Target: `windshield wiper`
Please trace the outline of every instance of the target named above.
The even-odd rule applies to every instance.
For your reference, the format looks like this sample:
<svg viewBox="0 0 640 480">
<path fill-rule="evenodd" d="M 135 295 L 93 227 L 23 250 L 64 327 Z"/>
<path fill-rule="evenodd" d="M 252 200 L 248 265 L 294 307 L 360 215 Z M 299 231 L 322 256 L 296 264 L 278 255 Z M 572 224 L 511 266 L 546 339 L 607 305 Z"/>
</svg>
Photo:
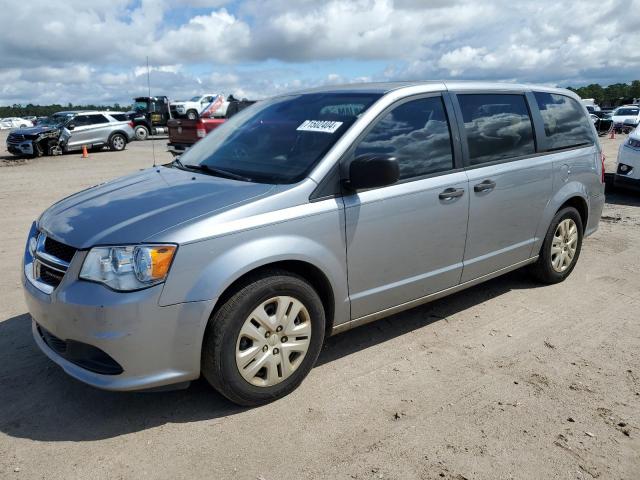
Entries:
<svg viewBox="0 0 640 480">
<path fill-rule="evenodd" d="M 185 165 L 176 157 L 173 163 L 177 164 L 177 166 L 184 169 L 193 170 L 206 173 L 225 178 L 248 182 L 254 182 L 251 178 L 231 172 L 227 170 L 221 169 L 204 164 L 192 165 Z"/>
</svg>

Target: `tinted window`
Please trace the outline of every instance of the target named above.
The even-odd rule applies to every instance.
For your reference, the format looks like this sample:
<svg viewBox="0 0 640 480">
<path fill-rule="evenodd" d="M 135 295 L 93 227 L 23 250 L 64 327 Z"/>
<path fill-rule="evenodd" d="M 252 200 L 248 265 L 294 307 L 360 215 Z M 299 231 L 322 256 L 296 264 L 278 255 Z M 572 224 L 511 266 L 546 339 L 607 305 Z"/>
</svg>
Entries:
<svg viewBox="0 0 640 480">
<path fill-rule="evenodd" d="M 453 159 L 449 128 L 441 97 L 433 97 L 407 102 L 397 107 L 385 115 L 366 136 L 356 148 L 355 156 L 371 153 L 381 153 L 390 155 L 396 158 L 399 164 L 400 172 L 400 180 L 444 171 L 453 168 Z"/>
<path fill-rule="evenodd" d="M 125 114 L 111 114 L 111 117 L 118 121 L 127 121 L 128 119 L 127 115 Z"/>
<path fill-rule="evenodd" d="M 563 95 L 538 92 L 533 92 L 544 122 L 545 134 L 547 138 L 549 150 L 558 149 L 593 143 L 591 126 L 581 107 L 578 102 L 571 98 Z"/>
<path fill-rule="evenodd" d="M 100 114 L 96 115 L 88 115 L 90 124 L 100 124 L 109 123 L 109 120 L 103 115 Z"/>
<path fill-rule="evenodd" d="M 89 125 L 89 116 L 87 115 L 75 115 L 77 116 L 73 117 L 69 123 L 75 125 L 76 127 Z"/>
<path fill-rule="evenodd" d="M 474 165 L 501 160 L 535 153 L 535 145 L 532 124 L 524 95 L 500 94 L 465 94 L 458 96 L 468 143 L 470 163 Z"/>
<path fill-rule="evenodd" d="M 212 132 L 182 155 L 180 160 L 187 168 L 191 165 L 204 165 L 247 177 L 254 181 L 269 183 L 292 183 L 302 179 L 348 129 L 365 110 L 379 98 L 380 94 L 366 93 L 310 93 L 278 97 L 259 102 L 235 115 Z"/>
</svg>

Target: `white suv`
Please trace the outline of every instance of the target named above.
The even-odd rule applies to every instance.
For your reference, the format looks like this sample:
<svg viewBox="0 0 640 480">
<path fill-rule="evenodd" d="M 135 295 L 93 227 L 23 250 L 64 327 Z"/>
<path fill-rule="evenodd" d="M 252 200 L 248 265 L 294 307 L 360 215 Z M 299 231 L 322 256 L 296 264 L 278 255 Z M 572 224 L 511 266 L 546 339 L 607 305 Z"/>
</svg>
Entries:
<svg viewBox="0 0 640 480">
<path fill-rule="evenodd" d="M 621 128 L 624 126 L 633 127 L 637 126 L 640 122 L 640 106 L 636 105 L 624 105 L 615 109 L 612 113 L 611 117 L 615 128 Z"/>
</svg>

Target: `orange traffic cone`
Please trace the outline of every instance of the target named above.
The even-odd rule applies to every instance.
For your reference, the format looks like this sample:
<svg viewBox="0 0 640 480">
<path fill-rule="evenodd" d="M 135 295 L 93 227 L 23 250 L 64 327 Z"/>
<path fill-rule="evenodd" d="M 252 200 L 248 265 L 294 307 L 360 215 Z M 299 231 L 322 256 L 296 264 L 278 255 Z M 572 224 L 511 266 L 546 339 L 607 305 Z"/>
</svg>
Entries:
<svg viewBox="0 0 640 480">
<path fill-rule="evenodd" d="M 615 139 L 615 128 L 612 128 L 611 131 L 610 136 L 609 138 L 611 139 Z"/>
<path fill-rule="evenodd" d="M 83 145 L 82 148 L 82 158 L 88 158 L 88 154 L 86 145 Z"/>
</svg>

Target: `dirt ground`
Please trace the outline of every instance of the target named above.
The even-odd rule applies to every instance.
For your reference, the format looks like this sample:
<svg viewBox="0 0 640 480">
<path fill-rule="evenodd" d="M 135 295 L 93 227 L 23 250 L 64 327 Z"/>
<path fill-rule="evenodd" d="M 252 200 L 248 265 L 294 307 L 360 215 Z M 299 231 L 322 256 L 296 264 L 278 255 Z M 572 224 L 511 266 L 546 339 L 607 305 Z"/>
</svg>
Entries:
<svg viewBox="0 0 640 480">
<path fill-rule="evenodd" d="M 0 479 L 186 478 L 271 480 L 296 479 L 639 479 L 640 471 L 640 195 L 609 192 L 599 231 L 585 242 L 578 265 L 568 281 L 551 287 L 533 283 L 524 271 L 518 271 L 450 297 L 329 339 L 318 364 L 296 393 L 262 408 L 242 409 L 232 405 L 199 380 L 186 390 L 162 393 L 107 393 L 72 380 L 40 353 L 31 338 L 30 323 L 20 285 L 20 262 L 26 234 L 33 219 L 53 202 L 77 190 L 152 164 L 152 142 L 136 142 L 120 153 L 100 152 L 82 160 L 78 154 L 24 161 L 7 160 L 3 155 L 6 133 L 0 137 L 0 225 L 3 233 L 0 256 L 8 270 L 0 278 Z M 602 139 L 608 151 L 608 171 L 614 170 L 617 140 Z M 164 140 L 156 140 L 157 162 L 169 160 Z"/>
</svg>

